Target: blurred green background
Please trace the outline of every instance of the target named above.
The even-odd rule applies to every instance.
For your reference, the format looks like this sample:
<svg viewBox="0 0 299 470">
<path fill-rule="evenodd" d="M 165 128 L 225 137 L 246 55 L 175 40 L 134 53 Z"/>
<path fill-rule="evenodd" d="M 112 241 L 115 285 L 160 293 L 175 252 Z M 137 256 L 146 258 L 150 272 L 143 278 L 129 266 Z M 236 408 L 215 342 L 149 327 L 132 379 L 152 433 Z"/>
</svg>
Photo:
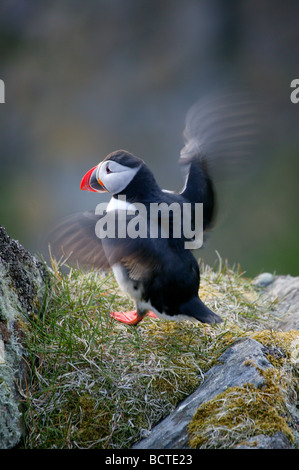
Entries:
<svg viewBox="0 0 299 470">
<path fill-rule="evenodd" d="M 226 189 L 230 194 L 229 202 L 220 206 L 219 221 L 206 249 L 200 252 L 205 262 L 213 264 L 217 257 L 215 250 L 231 264 L 238 263 L 250 277 L 265 271 L 299 276 L 299 253 L 298 246 L 299 106 L 290 101 L 290 82 L 299 76 L 299 2 L 288 0 L 84 0 L 2 0 L 0 4 L 0 77 L 5 83 L 5 104 L 0 104 L 0 223 L 29 250 L 35 252 L 41 249 L 41 241 L 49 226 L 69 213 L 92 208 L 107 197 L 79 191 L 80 181 L 85 172 L 113 150 L 124 148 L 144 159 L 154 172 L 160 185 L 165 188 L 179 190 L 182 183 L 176 163 L 183 142 L 182 135 L 186 111 L 196 101 L 214 89 L 219 89 L 224 85 L 253 92 L 263 104 L 265 113 L 261 143 L 255 156 L 255 168 L 244 178 L 239 178 Z"/>
</svg>

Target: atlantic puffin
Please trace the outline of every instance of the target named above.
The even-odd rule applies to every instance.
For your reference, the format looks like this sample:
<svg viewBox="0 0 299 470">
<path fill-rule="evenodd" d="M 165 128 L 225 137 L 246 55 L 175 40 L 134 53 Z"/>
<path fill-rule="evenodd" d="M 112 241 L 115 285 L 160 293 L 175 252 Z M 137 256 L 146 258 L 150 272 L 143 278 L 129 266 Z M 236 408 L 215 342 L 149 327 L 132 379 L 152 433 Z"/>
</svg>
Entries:
<svg viewBox="0 0 299 470">
<path fill-rule="evenodd" d="M 173 236 L 174 225 L 170 219 L 169 237 L 154 237 L 149 236 L 132 238 L 126 234 L 120 237 L 117 231 L 114 237 L 101 239 L 97 236 L 96 225 L 103 215 L 97 214 L 94 210 L 71 216 L 64 221 L 56 231 L 52 241 L 56 247 L 62 248 L 69 261 L 101 269 L 111 269 L 121 289 L 135 301 L 136 310 L 125 312 L 111 312 L 110 315 L 117 320 L 128 325 L 136 325 L 146 316 L 166 318 L 172 320 L 186 319 L 199 321 L 203 323 L 214 324 L 222 322 L 222 318 L 205 305 L 199 297 L 200 275 L 198 263 L 191 250 L 185 246 L 186 238 L 183 234 L 180 238 Z M 239 108 L 239 102 L 235 108 L 230 100 L 230 105 L 217 114 L 217 107 L 204 107 L 204 111 L 197 105 L 191 109 L 187 115 L 184 134 L 185 144 L 180 154 L 179 162 L 185 174 L 185 185 L 179 193 L 164 190 L 160 188 L 152 172 L 142 159 L 125 150 L 118 150 L 111 153 L 83 176 L 80 189 L 97 193 L 108 192 L 112 196 L 105 212 L 114 216 L 115 224 L 124 215 L 121 222 L 129 224 L 133 214 L 127 209 L 142 204 L 150 214 L 150 204 L 165 203 L 169 205 L 176 203 L 181 207 L 188 203 L 193 209 L 196 203 L 203 203 L 203 215 L 202 224 L 204 234 L 213 226 L 216 202 L 214 186 L 209 170 L 211 147 L 211 140 L 221 136 L 218 140 L 220 157 L 225 160 L 228 150 L 230 159 L 235 149 L 235 137 L 245 136 L 244 143 L 248 141 L 248 124 L 243 113 L 235 112 Z M 194 217 L 194 212 L 191 211 L 191 224 Z M 236 146 L 240 156 L 240 145 Z M 163 222 L 158 219 L 158 226 Z M 203 133 L 199 132 L 202 125 Z"/>
</svg>

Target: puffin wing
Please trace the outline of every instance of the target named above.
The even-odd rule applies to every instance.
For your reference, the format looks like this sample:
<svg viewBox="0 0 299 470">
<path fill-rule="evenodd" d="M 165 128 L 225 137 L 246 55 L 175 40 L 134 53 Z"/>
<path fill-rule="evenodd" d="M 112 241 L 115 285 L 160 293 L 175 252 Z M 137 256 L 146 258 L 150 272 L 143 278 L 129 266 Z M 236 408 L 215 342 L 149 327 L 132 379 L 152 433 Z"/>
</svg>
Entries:
<svg viewBox="0 0 299 470">
<path fill-rule="evenodd" d="M 146 226 L 146 236 L 136 236 L 136 230 L 133 234 L 134 238 L 128 235 L 128 225 L 133 222 L 134 215 L 122 210 L 118 210 L 98 215 L 92 211 L 88 211 L 71 215 L 58 224 L 48 237 L 52 253 L 58 258 L 64 257 L 69 265 L 78 265 L 84 268 L 108 269 L 115 264 L 120 262 L 126 266 L 132 279 L 140 280 L 159 267 L 160 261 L 157 249 L 156 240 L 149 237 L 149 231 Z M 139 217 L 138 224 L 146 224 L 146 220 Z M 110 222 L 110 233 L 107 226 Z"/>
<path fill-rule="evenodd" d="M 185 128 L 183 132 L 185 144 L 180 153 L 180 163 L 186 165 L 195 159 L 204 160 L 213 178 L 229 179 L 244 170 L 248 168 L 248 163 L 252 163 L 254 152 L 258 139 L 261 115 L 259 116 L 256 104 L 251 96 L 245 93 L 233 93 L 229 92 L 210 95 L 194 104 L 187 113 L 185 121 Z"/>
<path fill-rule="evenodd" d="M 95 226 L 99 218 L 92 210 L 73 214 L 65 218 L 53 228 L 47 238 L 51 253 L 58 259 L 64 259 L 69 265 L 78 265 L 84 268 L 106 269 L 110 267 L 104 251 L 103 246 L 100 241 L 96 236 L 95 231 Z"/>
<path fill-rule="evenodd" d="M 217 188 L 221 187 L 222 183 L 245 174 L 253 167 L 253 156 L 257 141 L 259 120 L 255 104 L 250 96 L 244 93 L 224 93 L 208 96 L 194 104 L 187 113 L 184 132 L 185 146 L 181 149 L 179 163 L 185 177 L 185 185 L 180 194 L 187 201 L 193 203 L 203 203 L 203 230 L 211 228 L 214 222 L 216 210 L 216 197 L 213 186 L 216 182 Z M 225 193 L 229 189 L 226 184 Z M 222 201 L 223 195 L 217 199 Z"/>
</svg>

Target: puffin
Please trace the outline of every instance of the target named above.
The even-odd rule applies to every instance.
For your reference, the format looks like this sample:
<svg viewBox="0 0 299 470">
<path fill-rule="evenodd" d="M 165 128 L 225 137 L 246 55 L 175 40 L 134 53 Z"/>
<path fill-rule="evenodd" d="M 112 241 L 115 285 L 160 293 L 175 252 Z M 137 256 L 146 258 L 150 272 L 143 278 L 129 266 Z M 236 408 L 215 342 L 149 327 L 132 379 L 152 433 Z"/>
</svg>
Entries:
<svg viewBox="0 0 299 470">
<path fill-rule="evenodd" d="M 187 114 L 184 134 L 185 142 L 178 158 L 185 180 L 180 192 L 161 189 L 152 171 L 142 159 L 123 149 L 114 151 L 84 174 L 79 189 L 96 193 L 110 193 L 111 198 L 105 210 L 99 210 L 99 199 L 95 199 L 98 205 L 96 209 L 69 216 L 57 228 L 52 235 L 52 245 L 66 256 L 69 263 L 78 263 L 82 266 L 112 271 L 120 288 L 134 300 L 136 307 L 133 311 L 110 312 L 111 318 L 128 325 L 136 325 L 146 317 L 197 321 L 208 324 L 222 323 L 223 319 L 209 308 L 199 297 L 200 273 L 198 262 L 195 257 L 192 242 L 197 238 L 196 207 L 202 207 L 200 229 L 204 237 L 213 228 L 216 210 L 216 193 L 209 166 L 213 159 L 216 165 L 226 166 L 236 151 L 238 159 L 242 153 L 240 148 L 248 143 L 248 114 L 240 111 L 240 102 L 230 100 L 220 107 L 195 104 Z M 151 207 L 176 208 L 181 217 L 174 217 L 174 211 L 169 210 L 164 217 L 160 212 L 156 212 L 157 217 L 153 220 Z M 193 230 L 185 235 L 183 224 L 187 221 Z M 111 221 L 110 236 L 102 233 Z M 184 219 L 183 212 L 188 206 L 188 218 Z M 213 140 L 218 146 L 218 156 L 213 146 Z M 165 235 L 165 216 L 168 227 Z"/>
</svg>

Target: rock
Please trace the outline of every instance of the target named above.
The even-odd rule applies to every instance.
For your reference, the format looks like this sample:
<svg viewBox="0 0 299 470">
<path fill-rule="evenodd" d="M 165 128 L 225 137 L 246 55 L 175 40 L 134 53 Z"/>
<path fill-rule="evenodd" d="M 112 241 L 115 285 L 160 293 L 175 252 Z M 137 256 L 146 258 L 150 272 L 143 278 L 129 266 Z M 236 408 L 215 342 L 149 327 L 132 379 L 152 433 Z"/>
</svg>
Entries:
<svg viewBox="0 0 299 470">
<path fill-rule="evenodd" d="M 20 397 L 17 385 L 23 382 L 26 371 L 24 357 L 26 352 L 22 343 L 22 332 L 23 326 L 29 316 L 42 310 L 45 287 L 46 272 L 42 264 L 22 247 L 18 242 L 11 239 L 6 233 L 4 228 L 0 226 L 0 448 L 11 448 L 16 446 L 20 441 L 22 434 L 22 416 L 20 408 Z"/>
<path fill-rule="evenodd" d="M 272 284 L 267 286 L 265 290 L 265 295 L 270 296 L 273 301 L 277 301 L 273 314 L 278 317 L 276 328 L 285 331 L 293 329 L 299 330 L 299 277 L 293 277 L 289 275 L 284 276 L 277 276 Z"/>
<path fill-rule="evenodd" d="M 199 386 L 197 390 L 178 406 L 178 408 L 165 419 L 153 428 L 149 436 L 133 446 L 136 449 L 177 449 L 188 448 L 189 435 L 188 437 L 187 427 L 194 414 L 201 404 L 209 401 L 230 387 L 240 386 L 246 383 L 250 383 L 257 387 L 263 385 L 264 379 L 257 369 L 259 368 L 264 370 L 273 367 L 266 357 L 264 347 L 259 342 L 249 338 L 245 338 L 236 342 L 230 347 L 219 358 L 216 365 L 211 368 L 206 374 L 203 383 Z"/>
<path fill-rule="evenodd" d="M 291 446 L 289 441 L 286 437 L 282 432 L 278 432 L 272 436 L 262 435 L 258 435 L 248 439 L 245 443 L 241 444 L 235 446 L 235 449 L 251 449 L 255 448 L 264 449 L 290 449 L 294 448 Z"/>
<path fill-rule="evenodd" d="M 274 281 L 275 277 L 273 274 L 265 272 L 266 273 L 262 273 L 253 280 L 253 284 L 258 287 L 265 287 L 269 285 Z"/>
</svg>

